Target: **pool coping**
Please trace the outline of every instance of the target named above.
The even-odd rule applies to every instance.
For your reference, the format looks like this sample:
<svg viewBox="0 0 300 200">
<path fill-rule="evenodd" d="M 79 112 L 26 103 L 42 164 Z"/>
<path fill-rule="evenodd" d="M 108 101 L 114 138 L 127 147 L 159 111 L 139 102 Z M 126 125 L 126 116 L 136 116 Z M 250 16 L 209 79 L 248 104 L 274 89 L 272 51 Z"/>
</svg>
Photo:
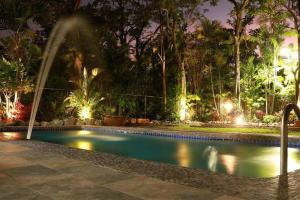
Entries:
<svg viewBox="0 0 300 200">
<path fill-rule="evenodd" d="M 227 141 L 244 143 L 264 145 L 273 146 L 280 146 L 280 136 L 273 134 L 256 134 L 236 132 L 219 133 L 215 132 L 191 131 L 186 131 L 164 130 L 156 129 L 140 127 L 126 127 L 104 126 L 96 126 L 83 125 L 79 126 L 37 126 L 33 127 L 33 130 L 44 131 L 52 131 L 75 130 L 80 130 L 101 131 L 105 133 L 134 134 L 142 135 L 163 137 L 176 139 L 187 140 L 192 140 L 215 141 Z M 25 126 L 7 126 L 5 127 L 0 127 L 0 132 L 6 132 L 27 131 L 29 127 Z M 300 137 L 296 136 L 289 136 L 288 145 L 290 147 L 296 148 L 300 148 Z"/>
</svg>

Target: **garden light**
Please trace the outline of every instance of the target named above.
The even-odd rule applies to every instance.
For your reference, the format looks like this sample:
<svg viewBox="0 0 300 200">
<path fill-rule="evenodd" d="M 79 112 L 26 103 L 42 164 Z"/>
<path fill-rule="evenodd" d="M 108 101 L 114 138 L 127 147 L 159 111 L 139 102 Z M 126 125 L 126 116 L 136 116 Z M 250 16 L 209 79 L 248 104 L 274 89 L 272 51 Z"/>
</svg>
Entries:
<svg viewBox="0 0 300 200">
<path fill-rule="evenodd" d="M 290 58 L 290 54 L 291 52 L 289 48 L 281 48 L 280 51 L 280 55 L 284 58 L 289 59 Z"/>
<path fill-rule="evenodd" d="M 179 113 L 180 121 L 184 121 L 186 118 L 186 111 L 187 110 L 186 106 L 187 108 L 186 103 L 186 98 L 182 97 L 180 99 L 180 109 Z"/>
<path fill-rule="evenodd" d="M 224 103 L 223 106 L 227 114 L 228 114 L 229 112 L 230 114 L 233 109 L 233 103 L 229 101 L 228 101 Z"/>
<path fill-rule="evenodd" d="M 99 73 L 99 69 L 98 68 L 94 68 L 92 71 L 92 75 L 95 76 L 97 76 Z"/>
<path fill-rule="evenodd" d="M 80 118 L 83 119 L 90 119 L 91 117 L 91 111 L 89 106 L 84 106 L 79 113 Z"/>
<path fill-rule="evenodd" d="M 235 124 L 240 125 L 244 125 L 245 124 L 245 120 L 243 115 L 240 115 L 236 117 L 235 120 Z"/>
<path fill-rule="evenodd" d="M 290 62 L 299 60 L 298 59 L 298 51 L 294 49 L 292 48 L 294 47 L 284 47 L 280 49 L 280 56 L 284 59 L 288 60 Z"/>
</svg>

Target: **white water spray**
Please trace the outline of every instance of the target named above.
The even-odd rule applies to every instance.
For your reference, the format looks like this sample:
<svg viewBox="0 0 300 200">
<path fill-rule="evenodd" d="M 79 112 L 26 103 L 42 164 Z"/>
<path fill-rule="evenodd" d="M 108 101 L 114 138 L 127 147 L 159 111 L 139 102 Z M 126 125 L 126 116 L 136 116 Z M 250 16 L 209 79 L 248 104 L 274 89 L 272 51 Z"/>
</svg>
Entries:
<svg viewBox="0 0 300 200">
<path fill-rule="evenodd" d="M 58 22 L 55 26 L 51 33 L 44 52 L 43 59 L 38 76 L 35 91 L 34 97 L 31 114 L 29 124 L 27 135 L 26 139 L 31 139 L 32 132 L 34 123 L 41 98 L 46 81 L 50 70 L 55 57 L 60 46 L 64 41 L 66 35 L 75 27 L 84 27 L 85 23 L 84 22 L 81 18 L 75 17 L 70 17 L 72 18 L 63 19 Z"/>
</svg>

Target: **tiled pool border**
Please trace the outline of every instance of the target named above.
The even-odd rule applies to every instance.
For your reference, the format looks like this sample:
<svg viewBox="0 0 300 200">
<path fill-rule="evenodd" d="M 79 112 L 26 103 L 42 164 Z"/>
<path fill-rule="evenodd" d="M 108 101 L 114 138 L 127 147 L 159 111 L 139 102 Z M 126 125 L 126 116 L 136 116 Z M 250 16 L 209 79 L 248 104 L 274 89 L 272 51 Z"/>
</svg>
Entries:
<svg viewBox="0 0 300 200">
<path fill-rule="evenodd" d="M 188 140 L 213 141 L 225 141 L 245 143 L 262 145 L 273 146 L 280 146 L 280 137 L 276 135 L 251 134 L 247 133 L 219 133 L 197 132 L 172 131 L 158 130 L 152 130 L 148 128 L 122 127 L 93 126 L 63 126 L 59 127 L 51 126 L 43 127 L 39 126 L 34 128 L 34 130 L 45 131 L 53 131 L 76 130 L 80 130 L 99 131 L 110 134 L 116 133 L 121 134 L 136 134 L 148 136 L 153 136 L 169 138 L 183 140 Z M 0 132 L 26 131 L 27 131 L 27 127 L 23 126 L 17 127 L 0 127 Z M 300 148 L 300 137 L 289 137 L 289 141 L 288 143 L 289 147 Z"/>
</svg>

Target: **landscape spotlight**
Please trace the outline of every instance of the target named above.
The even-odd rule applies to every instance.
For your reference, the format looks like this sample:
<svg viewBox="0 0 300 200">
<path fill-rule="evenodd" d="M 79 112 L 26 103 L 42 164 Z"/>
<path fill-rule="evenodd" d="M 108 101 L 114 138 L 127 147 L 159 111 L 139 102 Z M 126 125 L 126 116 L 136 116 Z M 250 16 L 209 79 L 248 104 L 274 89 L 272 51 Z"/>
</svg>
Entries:
<svg viewBox="0 0 300 200">
<path fill-rule="evenodd" d="M 229 112 L 230 114 L 233 109 L 233 103 L 229 101 L 228 101 L 224 103 L 223 106 L 227 114 L 228 114 Z"/>
<path fill-rule="evenodd" d="M 243 115 L 240 115 L 236 117 L 235 120 L 235 124 L 240 125 L 244 125 L 245 124 L 245 120 Z"/>
</svg>

